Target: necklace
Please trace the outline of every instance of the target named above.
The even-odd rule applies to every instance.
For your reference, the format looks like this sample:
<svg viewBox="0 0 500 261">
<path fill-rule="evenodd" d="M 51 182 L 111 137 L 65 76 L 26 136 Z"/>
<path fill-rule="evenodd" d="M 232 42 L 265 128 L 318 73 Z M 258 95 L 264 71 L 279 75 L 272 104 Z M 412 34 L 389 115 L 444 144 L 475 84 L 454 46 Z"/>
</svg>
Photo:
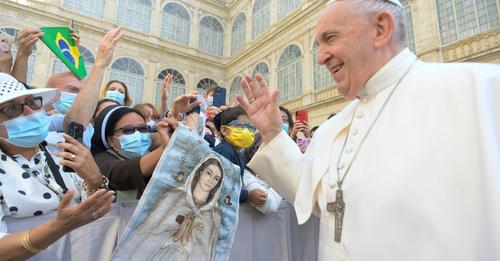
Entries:
<svg viewBox="0 0 500 261">
<path fill-rule="evenodd" d="M 327 211 L 335 214 L 335 227 L 334 238 L 335 242 L 340 243 L 341 239 L 343 223 L 343 219 L 345 212 L 345 203 L 343 199 L 343 193 L 342 186 L 345 179 L 360 149 L 373 127 L 376 122 L 397 88 L 403 80 L 411 70 L 416 63 L 415 61 L 405 72 L 391 91 L 379 110 L 374 119 L 370 125 L 366 133 L 360 142 L 359 147 L 355 152 L 352 159 L 348 165 L 344 174 L 341 178 L 340 174 L 340 170 L 339 166 L 349 135 L 348 133 L 345 139 L 337 163 L 337 186 L 335 198 L 335 201 L 327 203 Z M 350 127 L 354 119 L 354 114 L 349 125 Z"/>
</svg>

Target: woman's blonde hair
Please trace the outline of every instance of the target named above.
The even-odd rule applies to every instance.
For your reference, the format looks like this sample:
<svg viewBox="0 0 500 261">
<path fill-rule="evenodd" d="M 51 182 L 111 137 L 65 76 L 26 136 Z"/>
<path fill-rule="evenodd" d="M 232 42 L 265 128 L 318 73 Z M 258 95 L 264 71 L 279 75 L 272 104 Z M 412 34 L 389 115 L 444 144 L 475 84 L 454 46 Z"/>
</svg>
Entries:
<svg viewBox="0 0 500 261">
<path fill-rule="evenodd" d="M 102 99 L 106 98 L 106 93 L 108 90 L 111 84 L 115 83 L 119 83 L 120 84 L 124 87 L 125 91 L 125 96 L 124 105 L 126 106 L 130 106 L 132 103 L 133 102 L 131 98 L 129 93 L 128 88 L 125 83 L 118 80 L 111 80 L 101 89 L 100 98 Z"/>
</svg>

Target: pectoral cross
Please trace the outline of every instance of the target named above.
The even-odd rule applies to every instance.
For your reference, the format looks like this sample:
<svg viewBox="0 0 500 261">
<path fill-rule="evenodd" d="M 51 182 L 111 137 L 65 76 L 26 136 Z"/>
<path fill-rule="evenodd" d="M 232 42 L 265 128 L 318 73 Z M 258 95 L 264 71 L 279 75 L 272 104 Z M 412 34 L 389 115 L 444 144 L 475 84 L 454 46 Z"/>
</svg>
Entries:
<svg viewBox="0 0 500 261">
<path fill-rule="evenodd" d="M 343 200 L 343 192 L 342 190 L 339 186 L 336 192 L 336 197 L 335 202 L 331 202 L 327 204 L 327 211 L 330 212 L 334 213 L 335 217 L 335 235 L 334 233 L 335 239 L 334 237 L 335 242 L 340 243 L 341 239 L 342 230 L 344 213 L 345 211 L 345 203 Z"/>
</svg>

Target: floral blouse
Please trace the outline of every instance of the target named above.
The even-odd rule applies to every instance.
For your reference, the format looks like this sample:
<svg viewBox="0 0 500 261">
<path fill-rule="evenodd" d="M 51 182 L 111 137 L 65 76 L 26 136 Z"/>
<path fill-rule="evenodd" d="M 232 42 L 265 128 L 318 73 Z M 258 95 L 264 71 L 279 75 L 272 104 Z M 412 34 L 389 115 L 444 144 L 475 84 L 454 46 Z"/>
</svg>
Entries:
<svg viewBox="0 0 500 261">
<path fill-rule="evenodd" d="M 5 236 L 9 231 L 8 225 L 5 220 L 6 217 L 18 218 L 38 216 L 51 213 L 57 211 L 58 204 L 63 195 L 63 190 L 56 182 L 47 162 L 44 152 L 40 149 L 29 161 L 20 155 L 8 156 L 4 151 L 0 150 L 0 237 Z M 75 190 L 74 202 L 81 202 L 83 180 L 75 173 L 63 171 L 63 166 L 58 164 L 62 159 L 54 155 L 61 150 L 55 144 L 59 141 L 63 141 L 63 135 L 52 133 L 47 145 L 46 149 L 52 157 L 54 161 L 59 167 L 59 171 L 67 188 Z"/>
</svg>

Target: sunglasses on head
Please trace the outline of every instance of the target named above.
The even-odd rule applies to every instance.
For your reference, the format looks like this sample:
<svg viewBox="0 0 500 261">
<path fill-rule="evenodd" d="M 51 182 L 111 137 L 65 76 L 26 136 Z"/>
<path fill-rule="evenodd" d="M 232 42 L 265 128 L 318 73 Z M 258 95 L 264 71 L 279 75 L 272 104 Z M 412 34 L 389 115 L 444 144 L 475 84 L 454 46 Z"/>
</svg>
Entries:
<svg viewBox="0 0 500 261">
<path fill-rule="evenodd" d="M 250 130 L 251 132 L 255 132 L 256 130 L 256 129 L 251 123 L 244 121 L 234 120 L 236 121 L 232 121 L 227 125 L 230 126 L 231 126 L 242 129 L 246 128 Z"/>
<path fill-rule="evenodd" d="M 24 105 L 27 105 L 30 109 L 34 110 L 38 110 L 42 107 L 43 103 L 43 99 L 40 95 L 35 97 L 29 97 L 25 99 L 25 103 L 21 103 L 17 102 L 11 103 L 0 109 L 0 113 L 2 113 L 8 117 L 9 118 L 13 118 L 17 117 L 23 113 L 24 111 Z"/>
<path fill-rule="evenodd" d="M 133 126 L 127 125 L 121 128 L 115 129 L 114 132 L 121 131 L 123 134 L 127 135 L 135 133 L 135 131 L 137 131 L 141 133 L 150 133 L 150 126 L 144 124 L 144 125 L 137 126 Z"/>
</svg>

